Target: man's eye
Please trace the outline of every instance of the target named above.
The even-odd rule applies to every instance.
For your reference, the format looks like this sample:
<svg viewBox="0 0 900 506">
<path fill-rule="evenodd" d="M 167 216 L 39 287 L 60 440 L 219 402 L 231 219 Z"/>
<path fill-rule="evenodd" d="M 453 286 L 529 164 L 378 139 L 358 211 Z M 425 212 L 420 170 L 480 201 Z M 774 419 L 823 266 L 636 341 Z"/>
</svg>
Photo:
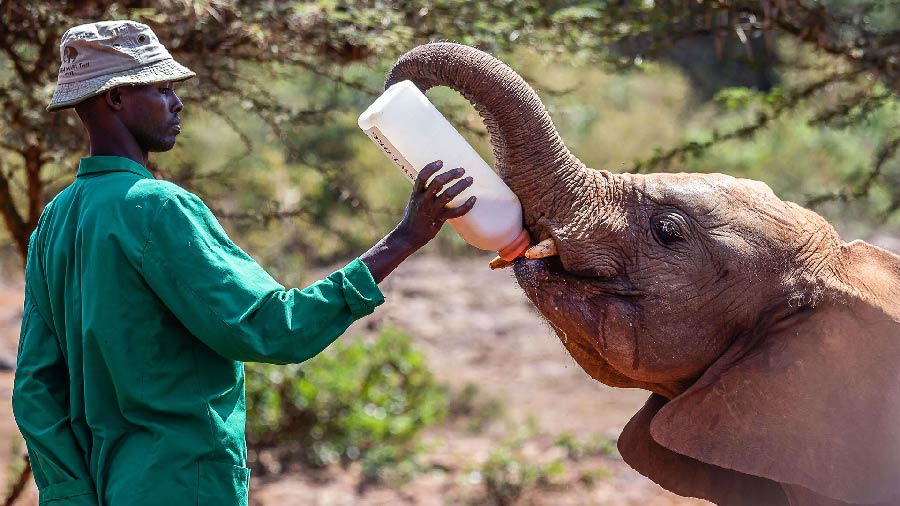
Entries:
<svg viewBox="0 0 900 506">
<path fill-rule="evenodd" d="M 160 87 L 160 92 L 164 94 L 168 94 L 174 91 L 173 88 L 169 87 L 162 87 L 161 89 Z"/>
</svg>

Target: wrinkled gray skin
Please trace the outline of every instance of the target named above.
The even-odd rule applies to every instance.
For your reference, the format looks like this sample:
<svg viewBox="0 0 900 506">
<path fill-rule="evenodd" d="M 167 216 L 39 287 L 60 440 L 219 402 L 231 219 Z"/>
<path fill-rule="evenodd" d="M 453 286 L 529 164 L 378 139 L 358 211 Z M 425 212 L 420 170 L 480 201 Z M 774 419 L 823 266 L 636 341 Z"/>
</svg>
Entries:
<svg viewBox="0 0 900 506">
<path fill-rule="evenodd" d="M 525 224 L 535 242 L 552 237 L 559 251 L 558 257 L 514 262 L 517 281 L 580 366 L 592 377 L 610 386 L 641 388 L 654 393 L 624 431 L 618 444 L 625 460 L 639 471 L 678 494 L 705 498 L 721 505 L 783 505 L 900 504 L 900 432 L 896 428 L 900 415 L 900 262 L 895 255 L 861 242 L 846 244 L 821 216 L 775 196 L 765 184 L 718 174 L 615 174 L 586 167 L 566 149 L 537 95 L 513 70 L 483 52 L 457 44 L 437 43 L 417 47 L 402 57 L 388 75 L 386 86 L 408 78 L 424 90 L 441 84 L 455 89 L 475 105 L 488 127 L 499 173 L 523 203 Z"/>
</svg>

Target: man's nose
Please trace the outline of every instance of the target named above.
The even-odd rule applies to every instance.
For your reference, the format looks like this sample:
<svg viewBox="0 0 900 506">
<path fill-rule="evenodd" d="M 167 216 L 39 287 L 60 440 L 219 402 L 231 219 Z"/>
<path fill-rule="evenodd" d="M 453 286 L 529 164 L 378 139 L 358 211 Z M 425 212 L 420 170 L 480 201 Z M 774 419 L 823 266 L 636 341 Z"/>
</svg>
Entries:
<svg viewBox="0 0 900 506">
<path fill-rule="evenodd" d="M 173 113 L 178 113 L 182 111 L 183 109 L 183 104 L 179 97 L 173 91 L 173 96 L 175 100 L 171 109 Z"/>
</svg>

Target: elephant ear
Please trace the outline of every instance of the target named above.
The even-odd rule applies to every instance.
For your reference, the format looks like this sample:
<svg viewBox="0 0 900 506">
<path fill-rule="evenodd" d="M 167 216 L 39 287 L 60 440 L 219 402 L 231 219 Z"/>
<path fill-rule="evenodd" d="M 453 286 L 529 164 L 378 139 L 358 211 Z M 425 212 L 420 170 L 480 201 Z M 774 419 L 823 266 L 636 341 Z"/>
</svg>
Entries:
<svg viewBox="0 0 900 506">
<path fill-rule="evenodd" d="M 669 401 L 658 394 L 652 394 L 644 406 L 625 427 L 618 440 L 618 449 L 624 460 L 637 471 L 666 489 L 679 495 L 705 499 L 721 506 L 789 506 L 788 499 L 781 487 L 773 481 L 708 464 L 674 452 L 658 444 L 650 435 L 651 422 L 660 409 Z"/>
<path fill-rule="evenodd" d="M 709 464 L 782 483 L 799 486 L 826 497 L 857 504 L 872 504 L 900 497 L 900 317 L 900 257 L 859 241 L 843 247 L 841 255 L 842 282 L 851 288 L 844 290 L 843 297 L 815 308 L 802 320 L 763 336 L 747 353 L 727 353 L 709 368 L 693 386 L 662 408 L 651 422 L 650 433 L 659 444 L 675 452 Z"/>
</svg>

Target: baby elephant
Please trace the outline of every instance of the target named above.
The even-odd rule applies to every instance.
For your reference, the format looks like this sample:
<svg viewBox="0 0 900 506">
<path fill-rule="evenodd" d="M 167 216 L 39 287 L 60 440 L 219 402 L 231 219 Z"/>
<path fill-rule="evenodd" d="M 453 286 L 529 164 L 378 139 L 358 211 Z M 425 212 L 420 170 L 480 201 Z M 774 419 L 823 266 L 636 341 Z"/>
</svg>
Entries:
<svg viewBox="0 0 900 506">
<path fill-rule="evenodd" d="M 615 174 L 586 167 L 566 149 L 536 93 L 513 70 L 481 51 L 457 44 L 435 43 L 418 47 L 403 56 L 389 73 L 387 85 L 409 78 L 423 89 L 446 84 L 470 100 L 487 123 L 499 173 L 522 201 L 526 226 L 539 245 L 514 264 L 515 277 L 580 366 L 592 377 L 610 386 L 647 389 L 653 394 L 624 429 L 618 443 L 622 456 L 635 469 L 671 491 L 729 506 L 900 505 L 900 257 L 863 242 L 844 243 L 832 227 L 817 214 L 777 198 L 765 184 L 717 174 Z"/>
</svg>

